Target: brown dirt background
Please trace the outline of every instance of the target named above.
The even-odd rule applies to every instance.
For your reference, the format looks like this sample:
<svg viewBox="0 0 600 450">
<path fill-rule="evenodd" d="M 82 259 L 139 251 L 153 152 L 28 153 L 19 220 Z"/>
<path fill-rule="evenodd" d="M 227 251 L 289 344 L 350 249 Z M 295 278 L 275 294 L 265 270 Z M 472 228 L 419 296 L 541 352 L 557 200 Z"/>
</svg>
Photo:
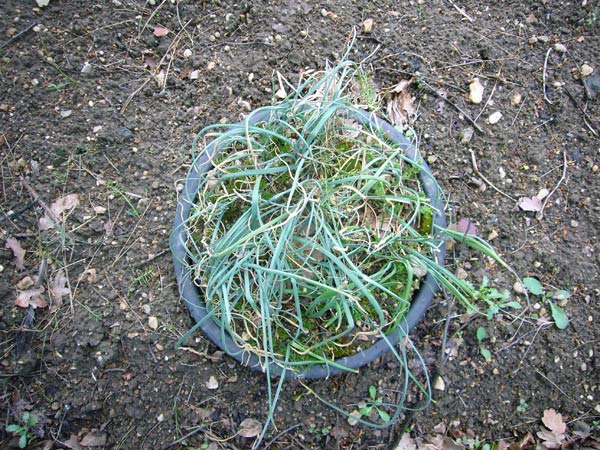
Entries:
<svg viewBox="0 0 600 450">
<path fill-rule="evenodd" d="M 245 418 L 265 419 L 267 406 L 265 377 L 237 365 L 198 333 L 185 343 L 205 357 L 172 345 L 193 324 L 178 295 L 167 243 L 180 185 L 191 159 L 190 146 L 195 133 L 210 123 L 239 121 L 247 102 L 253 108 L 272 102 L 275 70 L 293 82 L 304 70 L 321 68 L 343 55 L 355 26 L 359 33 L 349 58 L 359 61 L 368 56 L 376 84 L 382 89 L 412 77 L 421 81 L 410 86 L 419 110 L 413 124 L 421 150 L 447 194 L 449 217 L 473 219 L 483 237 L 495 232 L 494 247 L 520 274 L 538 277 L 547 289 L 569 289 L 573 295 L 563 306 L 571 322 L 562 332 L 549 321 L 549 304 L 534 297 L 522 315 L 506 312 L 489 322 L 483 317 L 465 316 L 459 306 L 451 303 L 448 352 L 441 350 L 448 298 L 439 297 L 412 336 L 433 374 L 440 369 L 446 390 L 434 390 L 435 402 L 390 429 L 378 430 L 350 425 L 295 382 L 286 385 L 277 408 L 275 426 L 264 441 L 272 448 L 390 449 L 405 429 L 420 442 L 440 433 L 459 441 L 461 448 L 480 448 L 482 442 L 519 442 L 530 432 L 536 441 L 544 409 L 553 408 L 562 414 L 568 427 L 566 447 L 583 445 L 573 432 L 589 427 L 592 432 L 600 419 L 599 272 L 600 142 L 591 129 L 600 130 L 599 100 L 586 98 L 578 70 L 584 62 L 600 71 L 600 10 L 597 2 L 521 1 L 492 2 L 458 1 L 167 1 L 150 3 L 125 0 L 99 2 L 55 0 L 41 10 L 31 1 L 9 0 L 0 4 L 0 166 L 1 172 L 0 271 L 0 447 L 13 448 L 17 442 L 3 429 L 27 409 L 42 418 L 32 448 L 71 448 L 87 436 L 101 436 L 107 449 L 159 449 L 195 430 L 193 436 L 172 448 L 249 448 L 253 440 L 234 435 Z M 393 359 L 385 357 L 355 374 L 306 384 L 347 409 L 368 396 L 368 387 L 374 384 L 386 400 L 394 398 L 403 377 Z M 38 309 L 32 331 L 22 333 L 25 310 L 15 306 L 16 285 L 24 276 L 35 276 L 43 258 L 49 259 L 48 280 L 65 269 L 71 293 L 56 310 Z M 65 194 L 78 193 L 80 202 L 64 223 L 68 238 L 64 243 L 54 230 L 40 232 L 37 220 L 45 213 L 20 181 L 21 176 L 48 205 Z M 493 185 L 514 198 L 535 195 L 542 187 L 551 190 L 560 182 L 566 157 L 566 175 L 552 196 L 540 221 L 481 181 L 474 170 L 469 149 L 475 154 L 481 172 Z M 458 264 L 477 279 L 486 274 L 499 287 L 512 289 L 512 277 L 470 254 L 456 254 Z M 26 250 L 24 269 L 17 269 L 4 241 L 15 236 Z M 476 76 L 485 87 L 484 102 L 475 106 L 466 99 L 469 81 Z M 481 358 L 474 331 L 480 326 L 487 328 L 492 361 Z M 461 143 L 462 130 L 469 126 L 465 113 L 480 126 L 469 143 Z M 155 64 L 166 73 L 166 85 L 161 89 L 152 73 Z M 361 23 L 369 17 L 375 22 L 371 34 L 360 33 Z M 497 110 L 504 115 L 498 124 L 488 124 L 487 117 Z M 165 37 L 153 36 L 155 25 L 171 30 Z M 421 397 L 411 392 L 407 405 L 420 405 Z M 543 77 L 545 60 L 548 101 L 543 98 Z M 220 382 L 217 390 L 206 389 L 211 376 Z M 444 93 L 462 112 L 432 93 Z M 148 326 L 149 315 L 159 319 L 156 331 Z M 523 99 L 517 106 L 510 101 L 517 92 Z M 547 51 L 559 42 L 567 51 Z"/>
</svg>

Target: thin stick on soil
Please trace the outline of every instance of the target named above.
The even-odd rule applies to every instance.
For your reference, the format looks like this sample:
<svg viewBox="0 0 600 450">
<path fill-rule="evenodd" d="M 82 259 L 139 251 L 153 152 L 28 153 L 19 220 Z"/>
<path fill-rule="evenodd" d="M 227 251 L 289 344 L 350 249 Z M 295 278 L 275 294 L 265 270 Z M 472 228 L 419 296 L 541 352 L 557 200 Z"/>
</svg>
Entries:
<svg viewBox="0 0 600 450">
<path fill-rule="evenodd" d="M 436 96 L 442 99 L 455 109 L 462 114 L 465 119 L 478 131 L 483 134 L 484 132 L 482 128 L 470 117 L 468 113 L 463 110 L 457 105 L 447 98 L 439 93 L 430 85 L 422 79 L 418 80 L 425 86 Z"/>
<path fill-rule="evenodd" d="M 53 221 L 57 223 L 61 221 L 54 213 L 50 208 L 41 198 L 38 194 L 25 179 L 21 175 L 20 180 L 22 184 L 30 194 L 34 201 L 38 203 L 44 210 Z"/>
<path fill-rule="evenodd" d="M 474 19 L 467 14 L 464 10 L 457 5 L 451 0 L 448 0 L 449 3 L 462 15 L 468 20 L 472 23 L 474 22 Z"/>
<path fill-rule="evenodd" d="M 38 24 L 34 22 L 8 40 L 0 45 L 0 49 L 3 49 L 19 39 L 25 34 L 35 27 Z"/>
<path fill-rule="evenodd" d="M 286 434 L 292 431 L 301 426 L 301 424 L 296 424 L 282 431 L 275 436 L 266 444 L 265 444 L 264 448 L 268 448 L 274 443 L 281 437 Z"/>
<path fill-rule="evenodd" d="M 554 104 L 547 96 L 546 88 L 547 72 L 547 65 L 549 57 L 549 56 L 552 50 L 552 47 L 550 47 L 547 52 L 546 55 L 544 62 L 543 71 L 543 94 L 545 101 L 549 103 L 550 104 Z"/>
<path fill-rule="evenodd" d="M 493 87 L 491 92 L 484 105 L 480 111 L 477 115 L 474 120 L 476 122 L 480 117 L 483 113 L 487 107 L 494 94 L 498 84 L 498 80 L 496 79 Z"/>
<path fill-rule="evenodd" d="M 525 98 L 523 98 L 520 105 L 518 110 L 512 122 L 511 121 L 511 125 L 512 127 L 515 123 L 525 103 Z"/>
<path fill-rule="evenodd" d="M 471 159 L 474 172 L 487 184 L 500 194 L 513 201 L 514 202 L 518 202 L 515 198 L 504 192 L 498 188 L 485 177 L 479 170 L 477 163 L 475 154 L 473 150 L 469 149 L 471 155 Z"/>
<path fill-rule="evenodd" d="M 590 131 L 597 137 L 599 136 L 598 132 L 591 126 L 592 119 L 589 116 L 584 108 L 582 108 L 578 101 L 575 98 L 568 89 L 565 88 L 565 91 L 569 97 L 572 101 L 582 113 L 584 118 L 584 122 Z"/>
<path fill-rule="evenodd" d="M 189 432 L 185 435 L 178 439 L 162 447 L 161 450 L 167 450 L 177 445 L 182 443 L 182 442 L 206 428 L 207 426 L 203 424 L 194 428 Z"/>
<path fill-rule="evenodd" d="M 566 149 L 563 152 L 563 169 L 561 177 L 556 185 L 548 195 L 545 199 L 540 210 L 536 215 L 536 219 L 541 220 L 544 216 L 544 211 L 547 205 L 549 200 L 555 192 L 565 179 L 568 165 Z"/>
</svg>

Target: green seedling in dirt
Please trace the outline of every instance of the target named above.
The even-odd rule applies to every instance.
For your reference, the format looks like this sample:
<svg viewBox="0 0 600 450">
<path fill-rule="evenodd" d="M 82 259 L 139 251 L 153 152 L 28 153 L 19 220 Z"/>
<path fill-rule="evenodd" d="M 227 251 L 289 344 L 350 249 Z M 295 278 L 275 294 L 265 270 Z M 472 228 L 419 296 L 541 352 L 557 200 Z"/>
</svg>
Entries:
<svg viewBox="0 0 600 450">
<path fill-rule="evenodd" d="M 488 349 L 483 345 L 483 341 L 487 338 L 487 332 L 485 328 L 483 327 L 478 327 L 477 331 L 476 332 L 476 336 L 478 343 L 480 354 L 485 358 L 486 362 L 490 362 L 492 359 L 491 353 L 489 349 Z"/>
<path fill-rule="evenodd" d="M 519 404 L 516 409 L 517 412 L 522 413 L 523 413 L 527 410 L 529 406 L 524 399 L 519 399 Z"/>
<path fill-rule="evenodd" d="M 317 440 L 320 440 L 326 437 L 330 432 L 330 428 L 326 427 L 318 428 L 314 426 L 310 426 L 308 429 L 309 432 L 314 435 Z"/>
<path fill-rule="evenodd" d="M 141 286 L 149 284 L 152 279 L 157 275 L 153 267 L 149 267 L 144 270 L 136 270 L 136 277 L 131 281 L 132 286 Z"/>
<path fill-rule="evenodd" d="M 127 194 L 124 190 L 122 186 L 120 186 L 117 182 L 111 181 L 106 184 L 107 187 L 114 195 L 119 197 L 125 201 L 130 208 L 125 212 L 129 215 L 133 217 L 140 217 L 140 212 L 138 208 L 132 204 Z"/>
<path fill-rule="evenodd" d="M 388 413 L 383 409 L 383 402 L 381 397 L 377 395 L 377 390 L 375 386 L 371 385 L 369 388 L 369 399 L 367 402 L 363 402 L 359 403 L 359 412 L 362 417 L 369 417 L 374 408 L 375 409 L 382 421 L 386 423 L 390 421 L 390 417 Z"/>
<path fill-rule="evenodd" d="M 7 425 L 5 429 L 8 433 L 12 433 L 19 436 L 19 443 L 18 441 L 19 448 L 25 448 L 32 439 L 33 441 L 34 435 L 29 431 L 39 422 L 39 417 L 28 412 L 23 412 L 22 425 L 14 424 Z"/>
<path fill-rule="evenodd" d="M 487 305 L 486 316 L 488 320 L 492 320 L 493 318 L 500 310 L 508 308 L 516 309 L 520 309 L 521 305 L 516 301 L 509 301 L 510 293 L 506 290 L 501 292 L 494 288 L 489 286 L 489 281 L 487 277 L 483 277 L 482 282 L 477 292 L 478 297 Z"/>
<path fill-rule="evenodd" d="M 567 328 L 569 321 L 567 316 L 563 309 L 555 301 L 562 301 L 567 299 L 570 297 L 570 293 L 566 290 L 546 291 L 543 288 L 541 283 L 536 278 L 530 277 L 525 277 L 522 282 L 524 286 L 531 295 L 537 296 L 548 302 L 550 306 L 552 318 L 556 326 L 561 330 Z"/>
</svg>

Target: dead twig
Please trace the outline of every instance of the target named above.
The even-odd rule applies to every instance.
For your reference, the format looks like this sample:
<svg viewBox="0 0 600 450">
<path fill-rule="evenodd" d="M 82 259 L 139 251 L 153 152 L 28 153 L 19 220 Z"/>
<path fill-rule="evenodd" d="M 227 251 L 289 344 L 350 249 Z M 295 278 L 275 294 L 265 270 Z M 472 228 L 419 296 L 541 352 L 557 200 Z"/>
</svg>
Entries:
<svg viewBox="0 0 600 450">
<path fill-rule="evenodd" d="M 420 83 L 425 86 L 437 97 L 441 98 L 460 113 L 461 113 L 466 120 L 478 131 L 483 134 L 484 132 L 482 128 L 463 110 L 457 105 L 447 98 L 438 92 L 430 85 L 422 79 L 418 79 Z"/>
<path fill-rule="evenodd" d="M 491 92 L 482 108 L 473 121 L 477 122 L 477 121 L 486 109 L 494 94 L 498 84 L 498 79 L 495 79 L 494 85 Z M 499 71 L 498 76 L 499 78 L 500 73 Z"/>
<path fill-rule="evenodd" d="M 187 439 L 201 431 L 207 428 L 207 426 L 203 424 L 194 428 L 189 432 L 185 435 L 178 439 L 173 441 L 170 443 L 162 447 L 161 450 L 167 450 L 178 445 L 182 443 Z"/>
<path fill-rule="evenodd" d="M 0 45 L 0 49 L 3 49 L 19 39 L 25 34 L 35 27 L 37 25 L 34 21 L 34 23 L 32 23 L 27 27 L 23 30 L 16 34 L 7 41 L 1 44 Z"/>
<path fill-rule="evenodd" d="M 474 19 L 467 14 L 464 10 L 465 9 L 461 8 L 457 5 L 451 0 L 447 0 L 456 10 L 468 20 L 472 23 L 474 22 Z"/>
<path fill-rule="evenodd" d="M 543 94 L 545 101 L 549 103 L 550 104 L 554 104 L 547 96 L 546 86 L 547 76 L 547 65 L 550 53 L 551 53 L 552 49 L 552 47 L 550 47 L 547 52 L 546 55 L 544 62 L 543 71 Z"/>
<path fill-rule="evenodd" d="M 590 131 L 597 137 L 599 136 L 598 132 L 594 129 L 590 123 L 592 123 L 592 119 L 589 116 L 586 111 L 579 103 L 567 88 L 565 87 L 564 89 L 567 94 L 572 101 L 582 113 L 584 118 L 584 122 Z"/>
<path fill-rule="evenodd" d="M 502 195 L 516 203 L 517 199 L 504 192 L 498 188 L 485 177 L 479 170 L 477 163 L 475 154 L 473 150 L 469 149 L 471 155 L 471 159 L 474 172 L 487 184 L 491 187 L 496 191 Z"/>
<path fill-rule="evenodd" d="M 536 219 L 541 220 L 544 216 L 544 211 L 547 205 L 549 200 L 555 192 L 565 179 L 568 165 L 566 149 L 563 152 L 563 169 L 561 177 L 558 182 L 552 190 L 546 197 L 539 212 L 536 215 Z"/>
<path fill-rule="evenodd" d="M 54 213 L 50 208 L 41 198 L 38 194 L 25 179 L 25 178 L 21 176 L 20 179 L 21 184 L 25 187 L 35 202 L 37 202 L 44 210 L 50 219 L 56 223 L 60 223 L 60 220 Z"/>
</svg>

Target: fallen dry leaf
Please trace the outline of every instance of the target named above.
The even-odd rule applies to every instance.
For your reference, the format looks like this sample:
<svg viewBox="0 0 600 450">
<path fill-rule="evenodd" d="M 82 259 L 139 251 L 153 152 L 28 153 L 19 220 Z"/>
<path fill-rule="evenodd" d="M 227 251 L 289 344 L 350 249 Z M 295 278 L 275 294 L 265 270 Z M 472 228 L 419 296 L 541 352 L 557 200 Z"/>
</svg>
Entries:
<svg viewBox="0 0 600 450">
<path fill-rule="evenodd" d="M 169 32 L 170 31 L 166 28 L 161 26 L 155 26 L 153 32 L 154 36 L 161 37 L 166 36 Z"/>
<path fill-rule="evenodd" d="M 555 433 L 561 434 L 566 432 L 566 425 L 563 419 L 561 414 L 556 412 L 554 409 L 548 409 L 544 411 L 542 421 L 546 427 L 550 430 Z"/>
<path fill-rule="evenodd" d="M 66 441 L 62 443 L 67 447 L 73 450 L 81 450 L 81 446 L 79 442 L 78 438 L 76 434 L 71 434 L 70 438 Z"/>
<path fill-rule="evenodd" d="M 448 225 L 448 229 L 464 234 L 476 236 L 477 234 L 477 230 L 476 225 L 472 223 L 470 219 L 464 218 L 457 223 L 452 223 Z"/>
<path fill-rule="evenodd" d="M 245 418 L 240 424 L 240 428 L 238 432 L 239 435 L 246 438 L 250 438 L 258 436 L 260 434 L 262 427 L 261 423 L 255 419 L 251 418 Z"/>
<path fill-rule="evenodd" d="M 26 253 L 26 250 L 22 248 L 18 240 L 14 238 L 8 238 L 6 241 L 5 247 L 12 251 L 15 258 L 14 263 L 17 269 L 22 270 L 24 267 L 24 257 Z"/>
<path fill-rule="evenodd" d="M 80 442 L 80 445 L 86 447 L 91 447 L 102 446 L 106 445 L 107 437 L 106 433 L 90 432 L 84 436 Z"/>
<path fill-rule="evenodd" d="M 390 90 L 390 97 L 387 104 L 387 114 L 392 124 L 404 128 L 407 126 L 416 113 L 416 107 L 414 106 L 415 98 L 404 90 L 411 84 L 411 80 L 402 80 Z"/>
<path fill-rule="evenodd" d="M 542 201 L 536 196 L 532 197 L 523 197 L 519 198 L 517 206 L 522 210 L 525 211 L 532 211 L 537 212 L 542 209 Z"/>
<path fill-rule="evenodd" d="M 44 289 L 42 286 L 38 287 L 20 291 L 19 290 L 15 302 L 16 305 L 25 308 L 31 306 L 34 308 L 42 308 L 47 306 L 47 303 L 43 295 Z"/>
<path fill-rule="evenodd" d="M 49 291 L 55 301 L 56 306 L 60 306 L 62 303 L 62 297 L 70 295 L 70 290 L 68 286 L 68 279 L 63 269 L 59 269 L 55 274 L 50 287 Z"/>
<path fill-rule="evenodd" d="M 542 419 L 543 424 L 549 429 L 547 430 L 543 430 L 537 433 L 538 437 L 544 441 L 544 445 L 549 449 L 560 448 L 566 437 L 564 433 L 566 432 L 566 425 L 560 413 L 558 413 L 553 409 L 548 409 L 544 411 Z"/>
<path fill-rule="evenodd" d="M 79 204 L 78 194 L 69 194 L 62 197 L 53 202 L 50 206 L 50 210 L 54 218 L 49 216 L 47 213 L 39 220 L 39 226 L 40 230 L 47 230 L 51 228 L 55 225 L 55 218 L 58 219 L 64 212 L 72 209 Z"/>
<path fill-rule="evenodd" d="M 415 441 L 411 438 L 409 433 L 404 433 L 401 438 L 400 440 L 394 449 L 395 450 L 415 450 L 417 449 Z"/>
</svg>

